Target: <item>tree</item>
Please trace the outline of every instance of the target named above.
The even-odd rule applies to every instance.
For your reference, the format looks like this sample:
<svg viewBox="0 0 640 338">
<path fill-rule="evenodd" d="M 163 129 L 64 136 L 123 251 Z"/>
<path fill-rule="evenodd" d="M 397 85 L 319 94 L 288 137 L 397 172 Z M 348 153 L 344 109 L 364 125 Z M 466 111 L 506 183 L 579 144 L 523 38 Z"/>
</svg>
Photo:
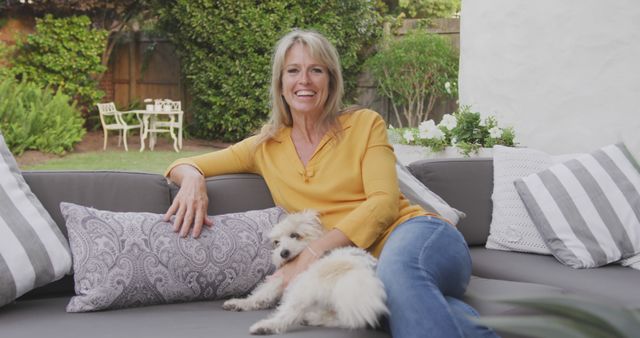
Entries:
<svg viewBox="0 0 640 338">
<path fill-rule="evenodd" d="M 458 57 L 457 52 L 446 39 L 440 36 L 423 31 L 415 31 L 397 39 L 391 38 L 377 54 L 368 60 L 366 65 L 376 80 L 379 92 L 391 100 L 394 112 L 401 128 L 402 126 L 401 112 L 409 127 L 415 127 L 422 121 L 427 120 L 437 99 L 443 97 L 455 95 L 455 83 L 457 83 L 458 65 Z"/>
<path fill-rule="evenodd" d="M 101 62 L 106 68 L 114 48 L 120 41 L 124 33 L 130 31 L 136 31 L 140 26 L 142 22 L 152 21 L 153 15 L 150 11 L 146 1 L 134 0 L 116 0 L 112 1 L 102 0 L 49 0 L 45 1 L 7 1 L 3 5 L 6 11 L 30 11 L 36 15 L 50 14 L 56 17 L 63 17 L 83 15 L 89 17 L 94 28 L 108 31 L 108 38 L 101 55 Z M 95 74 L 95 79 L 99 82 L 104 73 Z"/>
</svg>

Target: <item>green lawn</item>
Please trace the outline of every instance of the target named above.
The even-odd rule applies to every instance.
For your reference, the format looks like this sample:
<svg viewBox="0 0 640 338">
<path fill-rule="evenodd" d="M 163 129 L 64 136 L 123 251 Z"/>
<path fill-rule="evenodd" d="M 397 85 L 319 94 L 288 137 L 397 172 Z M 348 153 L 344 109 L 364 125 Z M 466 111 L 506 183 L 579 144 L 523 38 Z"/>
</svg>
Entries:
<svg viewBox="0 0 640 338">
<path fill-rule="evenodd" d="M 40 164 L 28 166 L 22 166 L 21 170 L 119 170 L 156 173 L 162 174 L 167 167 L 175 160 L 179 158 L 193 156 L 209 152 L 212 150 L 194 151 L 185 151 L 178 153 L 171 151 L 147 151 L 143 152 L 133 151 L 126 152 L 119 150 L 114 151 L 102 151 L 74 154 L 70 154 L 61 158 L 56 158 Z"/>
</svg>

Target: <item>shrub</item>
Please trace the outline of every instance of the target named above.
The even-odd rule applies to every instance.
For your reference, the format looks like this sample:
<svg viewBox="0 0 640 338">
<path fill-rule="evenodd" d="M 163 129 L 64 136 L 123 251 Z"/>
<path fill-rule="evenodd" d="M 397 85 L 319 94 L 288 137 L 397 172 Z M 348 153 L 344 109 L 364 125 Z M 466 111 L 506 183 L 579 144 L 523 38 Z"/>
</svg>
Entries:
<svg viewBox="0 0 640 338">
<path fill-rule="evenodd" d="M 400 38 L 390 38 L 379 52 L 367 61 L 366 66 L 376 80 L 379 93 L 391 100 L 394 113 L 402 128 L 401 112 L 409 127 L 415 127 L 422 121 L 427 119 L 435 104 L 437 99 L 455 96 L 455 86 L 451 85 L 457 83 L 458 69 L 458 54 L 450 42 L 440 36 L 423 31 L 416 30 Z"/>
<path fill-rule="evenodd" d="M 27 150 L 38 150 L 51 153 L 60 154 L 71 149 L 75 143 L 81 140 L 85 132 L 82 126 L 84 122 L 75 106 L 69 104 L 71 98 L 58 90 L 55 94 L 48 88 L 41 88 L 36 84 L 24 81 L 18 82 L 11 78 L 0 78 L 0 130 L 3 134 L 8 146 L 13 153 L 18 155 Z"/>
<path fill-rule="evenodd" d="M 320 0 L 287 1 L 281 0 L 254 2 L 223 0 L 214 2 L 205 0 L 189 1 L 157 1 L 152 1 L 160 19 L 157 27 L 162 28 L 174 44 L 181 58 L 183 74 L 193 100 L 190 108 L 193 113 L 192 130 L 195 135 L 206 139 L 221 138 L 228 141 L 239 140 L 256 130 L 268 116 L 269 106 L 270 60 L 274 44 L 283 35 L 295 27 L 316 30 L 326 35 L 336 46 L 340 54 L 348 93 L 354 94 L 357 75 L 364 60 L 363 48 L 374 44 L 379 34 L 379 17 L 370 1 L 362 0 L 328 1 Z"/>
<path fill-rule="evenodd" d="M 55 18 L 49 14 L 44 17 L 36 20 L 36 32 L 30 35 L 24 40 L 18 40 L 16 47 L 16 54 L 12 61 L 13 67 L 12 71 L 20 78 L 36 83 L 42 87 L 49 86 L 55 89 L 61 89 L 63 93 L 77 100 L 80 106 L 91 108 L 105 95 L 98 88 L 98 84 L 95 79 L 97 75 L 105 71 L 106 67 L 101 64 L 101 56 L 106 44 L 107 32 L 103 30 L 90 29 L 90 18 L 83 16 L 78 16 L 63 18 Z"/>
</svg>

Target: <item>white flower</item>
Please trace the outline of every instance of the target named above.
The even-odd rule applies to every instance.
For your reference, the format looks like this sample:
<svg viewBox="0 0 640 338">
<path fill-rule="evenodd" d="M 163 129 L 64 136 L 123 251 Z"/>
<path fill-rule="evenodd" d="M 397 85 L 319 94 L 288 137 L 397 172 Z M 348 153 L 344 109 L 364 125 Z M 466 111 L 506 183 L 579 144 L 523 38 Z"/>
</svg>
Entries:
<svg viewBox="0 0 640 338">
<path fill-rule="evenodd" d="M 452 136 L 451 143 L 452 146 L 456 146 L 458 142 L 457 136 L 456 138 L 455 135 L 453 138 Z"/>
<path fill-rule="evenodd" d="M 406 130 L 403 135 L 403 137 L 407 143 L 414 141 L 414 136 L 411 130 Z"/>
<path fill-rule="evenodd" d="M 446 114 L 444 115 L 443 115 L 442 119 L 439 125 L 447 129 L 447 130 L 451 130 L 457 126 L 457 118 L 454 116 L 450 114 Z"/>
<path fill-rule="evenodd" d="M 503 133 L 502 129 L 501 129 L 496 126 L 490 129 L 489 128 L 489 133 L 491 138 L 495 138 L 497 139 L 501 137 Z"/>
<path fill-rule="evenodd" d="M 451 84 L 448 80 L 444 85 L 445 89 L 448 94 L 451 94 Z"/>
<path fill-rule="evenodd" d="M 392 126 L 390 123 L 388 128 L 390 129 L 394 129 L 393 124 Z"/>
<path fill-rule="evenodd" d="M 428 120 L 421 122 L 418 128 L 420 132 L 435 128 L 436 126 L 434 121 L 432 120 Z"/>
<path fill-rule="evenodd" d="M 439 140 L 444 138 L 443 132 L 436 126 L 433 120 L 428 120 L 422 122 L 419 126 L 419 137 L 422 139 L 434 139 Z"/>
</svg>

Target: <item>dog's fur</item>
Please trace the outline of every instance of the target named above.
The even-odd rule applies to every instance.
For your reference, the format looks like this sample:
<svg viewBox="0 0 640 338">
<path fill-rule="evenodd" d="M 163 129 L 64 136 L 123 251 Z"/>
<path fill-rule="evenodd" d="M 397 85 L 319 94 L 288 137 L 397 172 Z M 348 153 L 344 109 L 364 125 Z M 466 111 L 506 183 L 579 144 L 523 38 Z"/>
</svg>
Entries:
<svg viewBox="0 0 640 338">
<path fill-rule="evenodd" d="M 385 303 L 386 296 L 382 283 L 375 275 L 375 258 L 362 249 L 351 247 L 334 249 L 315 262 L 304 272 L 292 281 L 283 293 L 281 277 L 269 277 L 261 284 L 245 299 L 230 299 L 223 304 L 224 310 L 245 311 L 272 308 L 281 302 L 273 315 L 256 323 L 250 327 L 250 334 L 272 334 L 285 332 L 294 325 L 300 324 L 354 329 L 369 326 L 377 326 L 379 317 L 388 313 Z M 324 231 L 315 211 L 304 211 L 288 215 L 282 222 L 275 225 L 269 235 L 274 247 L 272 258 L 275 265 L 279 267 L 294 258 L 305 249 L 310 242 L 321 237 Z"/>
</svg>

